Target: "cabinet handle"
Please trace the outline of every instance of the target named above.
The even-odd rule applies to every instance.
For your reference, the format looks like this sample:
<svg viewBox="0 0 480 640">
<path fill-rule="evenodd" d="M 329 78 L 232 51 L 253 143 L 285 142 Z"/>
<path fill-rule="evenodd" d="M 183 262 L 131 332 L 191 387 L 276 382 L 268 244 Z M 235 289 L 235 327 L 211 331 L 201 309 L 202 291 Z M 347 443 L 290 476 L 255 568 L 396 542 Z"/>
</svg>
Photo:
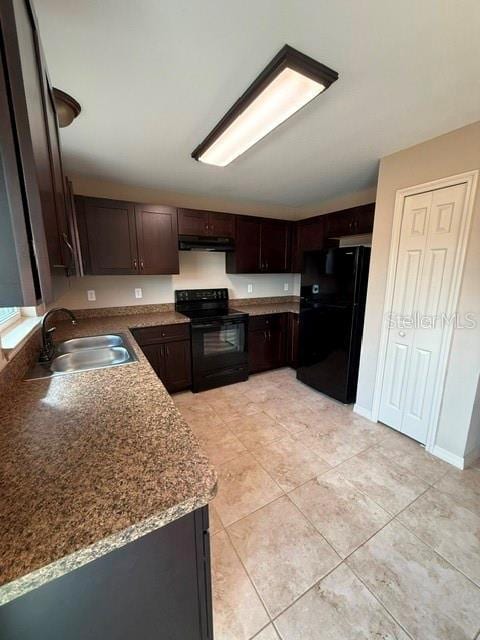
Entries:
<svg viewBox="0 0 480 640">
<path fill-rule="evenodd" d="M 169 350 L 168 346 L 165 346 L 165 351 L 167 358 L 169 355 Z"/>
<path fill-rule="evenodd" d="M 267 339 L 267 332 L 265 329 L 263 333 L 264 335 L 264 340 L 266 343 Z"/>
<path fill-rule="evenodd" d="M 144 262 L 142 258 L 140 261 L 140 269 L 143 270 L 144 270 Z"/>
<path fill-rule="evenodd" d="M 209 230 L 209 226 L 206 222 L 204 226 L 204 227 L 207 232 Z"/>
<path fill-rule="evenodd" d="M 72 268 L 74 264 L 75 257 L 75 253 L 73 247 L 69 241 L 67 235 L 64 231 L 62 234 L 62 238 L 70 253 L 70 261 L 67 267 L 66 267 L 69 272 Z"/>
<path fill-rule="evenodd" d="M 138 262 L 136 258 L 133 261 L 133 266 L 134 270 L 138 270 Z"/>
</svg>

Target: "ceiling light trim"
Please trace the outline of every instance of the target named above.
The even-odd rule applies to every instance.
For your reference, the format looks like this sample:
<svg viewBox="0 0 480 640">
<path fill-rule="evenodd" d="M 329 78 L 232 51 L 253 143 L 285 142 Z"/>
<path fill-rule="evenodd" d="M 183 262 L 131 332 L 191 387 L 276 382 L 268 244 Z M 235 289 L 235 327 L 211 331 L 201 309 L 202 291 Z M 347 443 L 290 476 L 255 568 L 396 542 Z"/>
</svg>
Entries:
<svg viewBox="0 0 480 640">
<path fill-rule="evenodd" d="M 206 137 L 194 150 L 190 156 L 199 161 L 201 157 L 236 120 L 272 82 L 284 69 L 291 69 L 320 84 L 324 87 L 317 95 L 325 92 L 338 78 L 338 73 L 332 69 L 295 49 L 289 45 L 285 45 L 226 113 Z M 247 148 L 249 148 L 258 142 L 260 138 Z M 246 149 L 235 157 L 239 157 Z M 271 133 L 273 129 L 266 134 Z"/>
</svg>

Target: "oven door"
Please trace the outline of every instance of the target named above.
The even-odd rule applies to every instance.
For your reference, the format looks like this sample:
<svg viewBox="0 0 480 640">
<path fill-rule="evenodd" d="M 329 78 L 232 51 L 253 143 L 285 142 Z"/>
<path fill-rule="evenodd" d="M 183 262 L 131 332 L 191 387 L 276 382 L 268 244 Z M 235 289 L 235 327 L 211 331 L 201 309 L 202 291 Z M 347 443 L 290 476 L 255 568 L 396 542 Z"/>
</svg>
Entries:
<svg viewBox="0 0 480 640">
<path fill-rule="evenodd" d="M 206 321 L 192 325 L 192 348 L 194 373 L 208 373 L 247 364 L 248 359 L 247 346 L 247 318 L 238 318 L 230 320 L 224 320 Z"/>
</svg>

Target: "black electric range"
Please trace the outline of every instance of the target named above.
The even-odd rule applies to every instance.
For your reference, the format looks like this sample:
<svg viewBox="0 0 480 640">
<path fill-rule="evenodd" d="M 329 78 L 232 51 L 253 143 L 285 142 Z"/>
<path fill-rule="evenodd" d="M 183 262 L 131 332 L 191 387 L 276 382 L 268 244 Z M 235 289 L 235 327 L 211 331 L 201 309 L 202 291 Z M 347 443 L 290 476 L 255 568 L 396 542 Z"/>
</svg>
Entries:
<svg viewBox="0 0 480 640">
<path fill-rule="evenodd" d="M 192 358 L 192 390 L 196 392 L 246 380 L 248 376 L 248 314 L 229 308 L 227 288 L 212 289 L 175 290 L 175 310 L 191 318 Z"/>
</svg>

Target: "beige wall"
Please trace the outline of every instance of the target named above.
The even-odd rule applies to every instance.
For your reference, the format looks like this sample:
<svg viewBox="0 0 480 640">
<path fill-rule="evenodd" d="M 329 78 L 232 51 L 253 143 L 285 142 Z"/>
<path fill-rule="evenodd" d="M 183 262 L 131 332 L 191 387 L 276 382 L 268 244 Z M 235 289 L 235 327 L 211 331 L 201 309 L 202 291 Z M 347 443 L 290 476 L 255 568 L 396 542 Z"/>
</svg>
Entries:
<svg viewBox="0 0 480 640">
<path fill-rule="evenodd" d="M 223 199 L 215 196 L 209 197 L 182 194 L 166 190 L 151 189 L 102 180 L 92 177 L 71 175 L 75 194 L 157 204 L 163 204 L 181 207 L 231 212 L 239 214 L 264 216 L 292 220 L 296 220 L 340 210 L 351 207 L 369 203 L 375 200 L 375 187 L 345 195 L 331 200 L 296 208 L 264 203 L 246 202 L 233 202 L 229 199 Z"/>
<path fill-rule="evenodd" d="M 437 179 L 480 168 L 480 121 L 439 137 L 383 158 L 380 164 L 372 248 L 372 254 L 357 398 L 357 404 L 368 411 L 372 408 L 380 336 L 391 238 L 395 195 L 397 190 Z M 450 355 L 436 445 L 456 456 L 463 457 L 476 439 L 468 436 L 474 413 L 474 405 L 477 389 L 480 361 L 480 324 L 475 330 L 455 329 Z M 477 192 L 458 308 L 459 313 L 476 313 L 477 323 L 480 319 L 480 190 Z"/>
<path fill-rule="evenodd" d="M 231 275 L 225 273 L 225 253 L 190 252 L 180 252 L 180 274 L 171 276 L 89 276 L 82 278 L 72 278 L 70 282 L 70 290 L 56 302 L 73 309 L 148 304 L 168 303 L 174 301 L 174 290 L 186 288 L 205 288 L 228 287 L 230 298 L 238 298 L 299 295 L 299 277 L 292 274 L 266 275 Z M 94 303 L 87 300 L 87 289 L 95 289 L 97 299 Z M 134 298 L 134 290 L 137 286 L 142 288 L 144 297 L 139 299 Z M 246 288 L 250 282 L 253 286 L 253 292 L 249 293 Z M 283 289 L 286 283 L 289 290 Z"/>
</svg>

